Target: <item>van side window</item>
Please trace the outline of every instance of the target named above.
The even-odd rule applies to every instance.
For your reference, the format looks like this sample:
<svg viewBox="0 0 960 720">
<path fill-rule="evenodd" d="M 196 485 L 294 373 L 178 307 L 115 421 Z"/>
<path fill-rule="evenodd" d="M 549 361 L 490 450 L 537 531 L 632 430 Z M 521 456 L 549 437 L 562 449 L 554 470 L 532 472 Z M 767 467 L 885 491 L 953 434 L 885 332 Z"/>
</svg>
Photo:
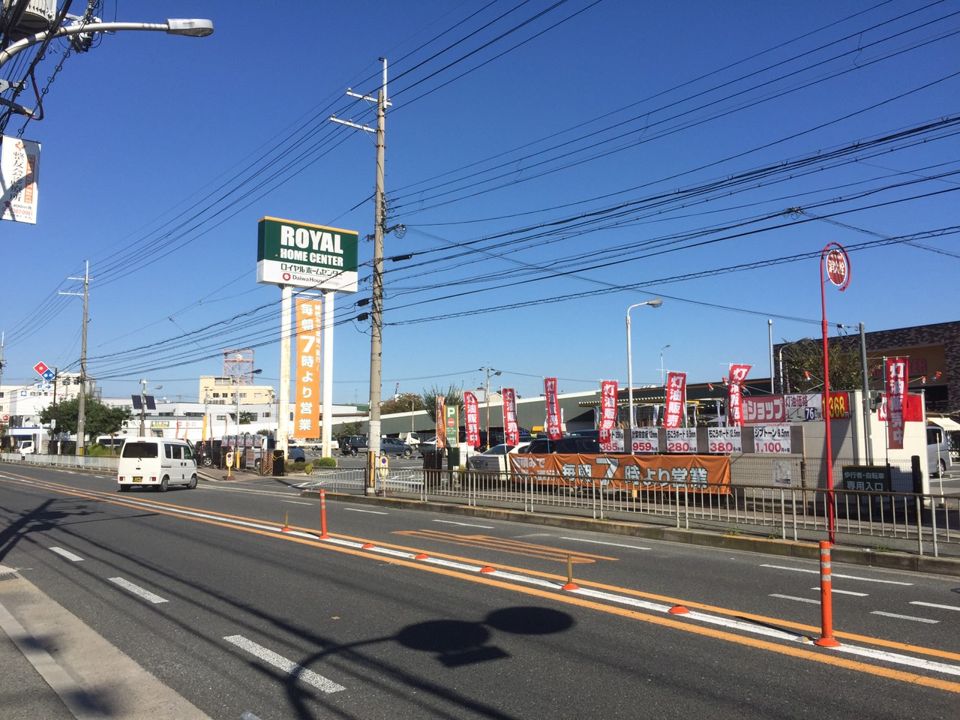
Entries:
<svg viewBox="0 0 960 720">
<path fill-rule="evenodd" d="M 194 458 L 193 452 L 189 446 L 183 446 L 182 449 L 184 459 L 190 460 Z"/>
<path fill-rule="evenodd" d="M 165 452 L 165 457 L 171 460 L 174 456 L 173 451 L 174 446 L 170 444 L 164 444 Z"/>
</svg>

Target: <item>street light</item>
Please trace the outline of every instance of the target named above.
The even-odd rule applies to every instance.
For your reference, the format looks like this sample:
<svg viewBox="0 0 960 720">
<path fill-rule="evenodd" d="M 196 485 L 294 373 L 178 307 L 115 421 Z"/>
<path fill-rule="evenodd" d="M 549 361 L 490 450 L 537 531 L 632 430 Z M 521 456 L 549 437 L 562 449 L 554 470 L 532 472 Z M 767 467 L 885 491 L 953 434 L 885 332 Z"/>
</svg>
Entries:
<svg viewBox="0 0 960 720">
<path fill-rule="evenodd" d="M 669 343 L 661 348 L 660 353 L 660 367 L 661 381 L 661 385 L 664 385 L 665 381 L 664 355 L 664 351 L 670 348 L 671 346 Z"/>
<path fill-rule="evenodd" d="M 632 349 L 631 334 L 631 322 L 630 313 L 633 308 L 644 306 L 648 306 L 656 308 L 661 306 L 663 302 L 659 297 L 654 299 L 631 305 L 626 309 L 626 323 L 628 387 L 628 394 L 629 416 L 628 421 L 629 435 L 627 441 L 630 450 L 630 454 L 633 454 L 634 408 L 633 399 Z"/>
</svg>

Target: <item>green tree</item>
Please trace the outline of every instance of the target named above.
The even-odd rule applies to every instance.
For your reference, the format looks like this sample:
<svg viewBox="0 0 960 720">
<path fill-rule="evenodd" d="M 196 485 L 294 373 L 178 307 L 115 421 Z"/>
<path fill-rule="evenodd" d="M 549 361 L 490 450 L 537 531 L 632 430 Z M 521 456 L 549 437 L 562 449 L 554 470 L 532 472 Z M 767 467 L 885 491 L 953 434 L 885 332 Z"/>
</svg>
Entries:
<svg viewBox="0 0 960 720">
<path fill-rule="evenodd" d="M 806 338 L 796 342 L 784 345 L 782 349 L 784 388 L 794 393 L 820 392 L 823 388 L 823 361 L 822 340 Z M 854 390 L 862 388 L 862 367 L 857 337 L 832 339 L 829 344 L 830 384 L 832 390 L 845 391 Z"/>
<path fill-rule="evenodd" d="M 439 396 L 445 398 L 446 406 L 455 405 L 462 408 L 463 400 L 462 388 L 451 385 L 445 390 L 435 386 L 428 390 L 425 390 L 422 396 L 423 405 L 430 418 L 436 423 L 436 398 Z"/>
<path fill-rule="evenodd" d="M 85 431 L 88 437 L 93 437 L 116 434 L 123 426 L 124 422 L 130 419 L 131 415 L 129 408 L 121 407 L 111 407 L 94 398 L 87 396 L 85 400 Z M 76 433 L 77 429 L 79 405 L 79 399 L 75 398 L 46 407 L 40 414 L 42 424 L 48 424 L 55 419 L 57 431 L 62 432 Z"/>
<path fill-rule="evenodd" d="M 381 403 L 381 414 L 387 414 L 416 411 L 425 410 L 423 398 L 418 393 L 403 393 L 394 398 L 392 398 Z"/>
<path fill-rule="evenodd" d="M 241 411 L 239 415 L 239 424 L 249 424 L 255 421 L 257 416 L 254 412 Z"/>
</svg>

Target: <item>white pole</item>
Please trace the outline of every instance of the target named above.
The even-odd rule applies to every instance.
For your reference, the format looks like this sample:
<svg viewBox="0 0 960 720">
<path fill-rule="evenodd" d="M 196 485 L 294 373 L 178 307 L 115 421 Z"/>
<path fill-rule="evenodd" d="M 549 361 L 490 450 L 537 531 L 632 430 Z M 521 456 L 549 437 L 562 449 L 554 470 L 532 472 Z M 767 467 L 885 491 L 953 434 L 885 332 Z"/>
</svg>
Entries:
<svg viewBox="0 0 960 720">
<path fill-rule="evenodd" d="M 278 430 L 276 444 L 277 449 L 287 453 L 288 444 L 290 401 L 290 379 L 291 345 L 290 337 L 292 312 L 292 286 L 281 286 L 281 305 L 279 395 Z"/>
<path fill-rule="evenodd" d="M 633 306 L 627 308 L 626 319 L 627 362 L 628 406 L 628 436 L 626 440 L 626 445 L 631 455 L 633 454 L 633 446 L 634 414 L 633 391 L 632 356 L 631 327 L 630 311 Z"/>
<path fill-rule="evenodd" d="M 323 340 L 322 415 L 322 431 L 321 440 L 323 457 L 332 457 L 333 393 L 333 374 L 334 300 L 335 292 L 331 291 L 324 294 L 323 305 Z"/>
</svg>

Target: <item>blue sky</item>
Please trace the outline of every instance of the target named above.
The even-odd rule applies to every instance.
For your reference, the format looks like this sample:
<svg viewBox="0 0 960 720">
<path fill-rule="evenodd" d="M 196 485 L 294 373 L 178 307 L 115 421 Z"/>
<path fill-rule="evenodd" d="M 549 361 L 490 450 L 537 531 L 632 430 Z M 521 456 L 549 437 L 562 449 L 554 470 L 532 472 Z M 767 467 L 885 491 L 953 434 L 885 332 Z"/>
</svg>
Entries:
<svg viewBox="0 0 960 720">
<path fill-rule="evenodd" d="M 255 284 L 257 220 L 268 215 L 373 233 L 374 142 L 371 136 L 331 125 L 330 113 L 372 124 L 370 109 L 343 96 L 347 88 L 375 92 L 381 55 L 390 61 L 386 180 L 391 225 L 404 223 L 407 233 L 386 238 L 386 257 L 413 254 L 411 260 L 386 263 L 383 395 L 449 385 L 482 386 L 481 366 L 493 366 L 524 397 L 542 392 L 542 376 L 559 376 L 561 392 L 596 389 L 602 379 L 626 380 L 624 316 L 627 305 L 660 296 L 664 306 L 633 311 L 634 382 L 658 383 L 662 347 L 667 368 L 689 372 L 690 382 L 720 379 L 730 362 L 752 363 L 754 376 L 767 376 L 767 318 L 773 318 L 775 341 L 819 336 L 818 251 L 831 240 L 851 247 L 852 282 L 844 294 L 828 287 L 829 322 L 883 329 L 956 320 L 959 243 L 955 234 L 960 171 L 955 117 L 960 111 L 960 2 L 644 3 L 626 1 L 368 2 L 347 3 L 105 3 L 104 19 L 155 21 L 170 17 L 211 17 L 217 31 L 205 40 L 135 32 L 109 36 L 87 54 L 70 56 L 45 99 L 46 120 L 29 123 L 23 136 L 43 143 L 40 216 L 37 226 L 1 224 L 0 330 L 7 332 L 5 383 L 30 380 L 35 361 L 75 370 L 79 354 L 80 301 L 55 295 L 91 260 L 89 368 L 108 396 L 129 395 L 144 376 L 168 397 L 196 398 L 198 374 L 220 374 L 223 349 L 254 344 L 262 379 L 278 381 L 279 289 Z M 334 401 L 366 401 L 370 322 L 356 321 L 356 301 L 369 296 L 369 264 L 361 266 L 359 294 L 337 296 Z M 51 55 L 37 74 L 42 83 L 60 56 Z M 369 263 L 373 244 L 361 240 L 360 262 Z M 761 266 L 733 272 L 722 269 L 750 263 Z"/>
</svg>

